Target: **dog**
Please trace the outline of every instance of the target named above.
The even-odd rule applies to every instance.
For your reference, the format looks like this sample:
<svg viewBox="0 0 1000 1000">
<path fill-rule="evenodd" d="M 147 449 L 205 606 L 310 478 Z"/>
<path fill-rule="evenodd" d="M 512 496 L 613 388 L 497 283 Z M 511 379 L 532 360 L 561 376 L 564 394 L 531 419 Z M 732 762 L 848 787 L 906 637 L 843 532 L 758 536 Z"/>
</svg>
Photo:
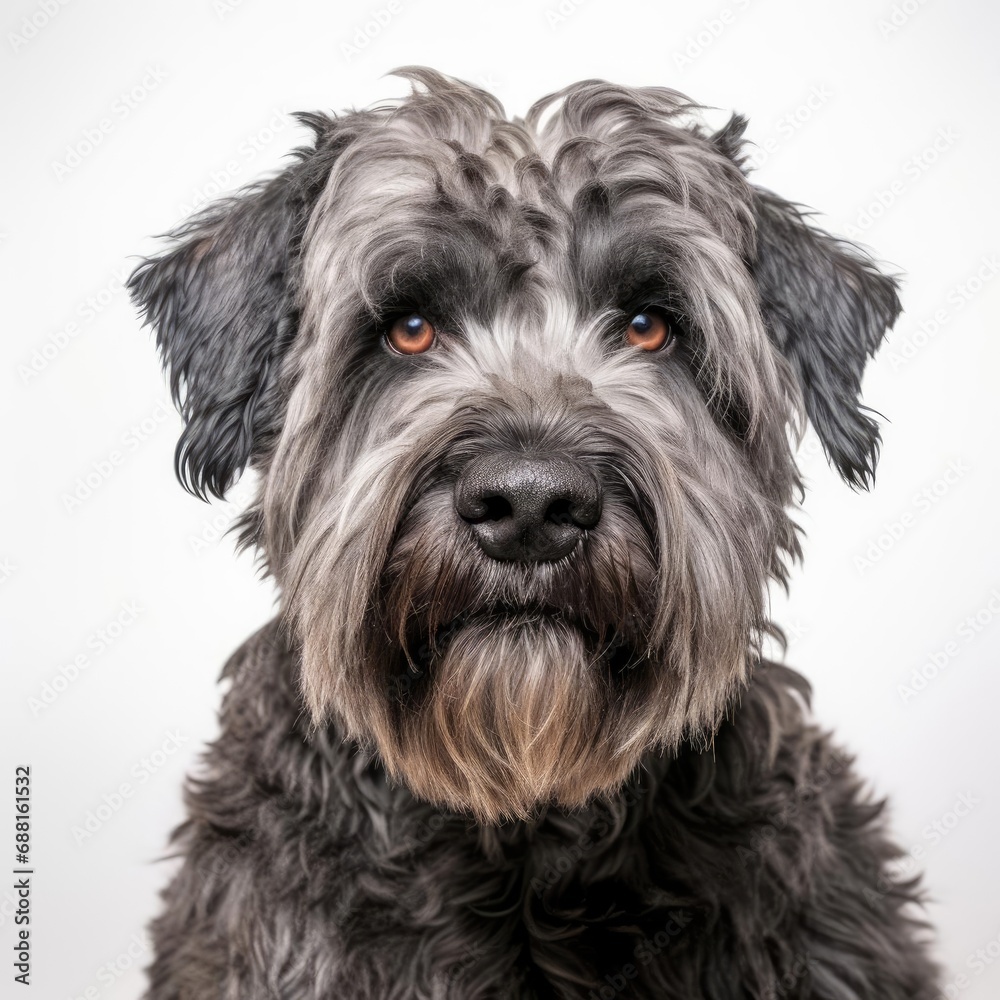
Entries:
<svg viewBox="0 0 1000 1000">
<path fill-rule="evenodd" d="M 809 685 L 789 667 L 763 659 L 767 589 L 801 553 L 793 512 L 803 493 L 794 453 L 808 419 L 832 464 L 852 488 L 870 487 L 879 450 L 879 426 L 859 398 L 863 369 L 900 312 L 897 283 L 861 249 L 818 229 L 803 210 L 749 180 L 741 115 L 713 132 L 699 107 L 676 91 L 584 81 L 538 101 L 522 120 L 481 89 L 424 68 L 407 68 L 411 95 L 364 111 L 298 115 L 313 137 L 280 174 L 214 204 L 175 231 L 168 248 L 138 264 L 128 287 L 156 337 L 184 423 L 175 461 L 181 482 L 196 495 L 221 497 L 247 467 L 257 472 L 256 497 L 238 524 L 242 544 L 255 547 L 281 592 L 281 613 L 229 660 L 220 734 L 186 791 L 188 818 L 174 836 L 183 861 L 153 927 L 150 1000 L 601 998 L 897 1000 L 937 996 L 920 887 L 893 874 L 899 851 L 849 758 L 809 717 Z"/>
</svg>

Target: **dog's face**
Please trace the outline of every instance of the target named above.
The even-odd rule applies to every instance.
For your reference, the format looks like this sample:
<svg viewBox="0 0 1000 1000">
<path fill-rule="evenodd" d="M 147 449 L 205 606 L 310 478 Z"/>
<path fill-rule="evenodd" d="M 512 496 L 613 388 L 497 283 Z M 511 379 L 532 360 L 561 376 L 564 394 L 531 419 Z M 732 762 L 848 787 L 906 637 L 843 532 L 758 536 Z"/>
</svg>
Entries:
<svg viewBox="0 0 1000 1000">
<path fill-rule="evenodd" d="M 538 103 L 524 120 L 507 121 L 488 94 L 427 71 L 409 71 L 419 90 L 400 104 L 336 118 L 305 116 L 317 138 L 280 177 L 214 208 L 181 230 L 176 248 L 139 266 L 132 291 L 155 327 L 187 423 L 177 456 L 182 477 L 195 491 L 221 493 L 248 462 L 261 470 L 260 497 L 244 525 L 276 576 L 302 652 L 304 693 L 317 722 L 333 714 L 351 736 L 376 746 L 389 771 L 422 797 L 472 812 L 483 822 L 528 815 L 545 801 L 574 806 L 620 785 L 646 751 L 709 735 L 758 652 L 767 584 L 798 546 L 788 512 L 799 486 L 790 443 L 802 403 L 834 463 L 853 485 L 868 482 L 877 453 L 878 431 L 857 402 L 863 366 L 899 310 L 894 285 L 855 249 L 807 226 L 794 206 L 751 186 L 739 165 L 741 119 L 712 135 L 694 120 L 695 108 L 674 92 L 582 83 Z"/>
</svg>

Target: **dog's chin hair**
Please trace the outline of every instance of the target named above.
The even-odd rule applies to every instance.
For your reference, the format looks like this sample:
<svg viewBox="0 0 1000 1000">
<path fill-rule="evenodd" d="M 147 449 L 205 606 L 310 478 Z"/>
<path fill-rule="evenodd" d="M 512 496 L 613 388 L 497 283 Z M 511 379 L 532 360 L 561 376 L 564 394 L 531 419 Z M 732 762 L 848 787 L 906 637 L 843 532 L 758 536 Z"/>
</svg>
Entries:
<svg viewBox="0 0 1000 1000">
<path fill-rule="evenodd" d="M 635 748 L 616 747 L 608 731 L 609 682 L 578 630 L 564 623 L 530 615 L 472 621 L 456 632 L 444 654 L 432 665 L 426 695 L 417 709 L 403 711 L 398 730 L 380 750 L 389 773 L 406 783 L 417 796 L 453 809 L 472 812 L 479 822 L 494 823 L 511 818 L 528 819 L 539 805 L 552 801 L 567 807 L 581 806 L 594 794 L 613 789 L 623 782 L 638 760 Z"/>
<path fill-rule="evenodd" d="M 305 694 L 317 726 L 334 716 L 342 732 L 378 754 L 388 773 L 418 798 L 473 816 L 481 825 L 534 819 L 547 804 L 570 809 L 618 792 L 649 751 L 673 752 L 684 741 L 707 746 L 733 694 L 747 680 L 747 654 L 742 652 L 705 663 L 645 659 L 624 668 L 609 662 L 586 634 L 567 621 L 538 613 L 478 614 L 455 629 L 444 649 L 437 653 L 405 697 L 393 697 L 377 691 L 375 668 L 357 674 L 355 696 L 330 698 L 326 686 L 309 682 L 321 676 L 343 693 L 318 647 L 307 640 L 302 653 L 312 666 L 303 676 Z"/>
</svg>

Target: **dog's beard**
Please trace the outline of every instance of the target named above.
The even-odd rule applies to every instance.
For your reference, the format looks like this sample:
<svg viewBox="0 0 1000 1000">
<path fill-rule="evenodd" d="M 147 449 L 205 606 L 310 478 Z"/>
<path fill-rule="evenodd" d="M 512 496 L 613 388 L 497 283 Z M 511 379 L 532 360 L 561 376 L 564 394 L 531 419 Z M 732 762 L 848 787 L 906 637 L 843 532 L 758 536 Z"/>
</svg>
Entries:
<svg viewBox="0 0 1000 1000">
<path fill-rule="evenodd" d="M 481 819 L 494 821 L 504 817 L 527 817 L 539 802 L 554 800 L 569 806 L 582 804 L 596 791 L 621 784 L 636 761 L 630 754 L 602 751 L 611 694 L 609 680 L 581 631 L 570 624 L 538 613 L 475 617 L 455 630 L 442 654 L 431 664 L 420 704 L 401 713 L 397 745 L 383 748 L 383 757 L 390 770 L 401 774 L 416 795 L 475 813 Z"/>
</svg>

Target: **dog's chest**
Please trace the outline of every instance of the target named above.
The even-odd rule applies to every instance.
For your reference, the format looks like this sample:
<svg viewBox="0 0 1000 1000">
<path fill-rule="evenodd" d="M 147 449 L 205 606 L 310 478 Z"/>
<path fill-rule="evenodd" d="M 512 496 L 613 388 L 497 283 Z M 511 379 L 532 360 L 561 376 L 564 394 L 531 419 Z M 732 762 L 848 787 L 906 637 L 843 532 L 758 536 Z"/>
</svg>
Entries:
<svg viewBox="0 0 1000 1000">
<path fill-rule="evenodd" d="M 627 804 L 574 815 L 552 813 L 536 826 L 521 825 L 488 832 L 470 827 L 466 820 L 414 804 L 416 820 L 395 831 L 399 839 L 376 876 L 382 880 L 388 865 L 393 872 L 394 891 L 379 902 L 367 897 L 359 910 L 341 915 L 356 931 L 360 921 L 369 921 L 368 938 L 381 940 L 402 933 L 425 963 L 428 989 L 447 987 L 441 996 L 481 996 L 473 990 L 480 976 L 510 984 L 508 993 L 482 993 L 483 997 L 590 997 L 581 981 L 617 984 L 618 991 L 633 998 L 660 995 L 645 986 L 664 982 L 664 968 L 687 947 L 686 940 L 702 922 L 691 886 L 671 877 L 648 856 L 646 832 Z M 404 840 L 411 848 L 400 852 Z"/>
</svg>

